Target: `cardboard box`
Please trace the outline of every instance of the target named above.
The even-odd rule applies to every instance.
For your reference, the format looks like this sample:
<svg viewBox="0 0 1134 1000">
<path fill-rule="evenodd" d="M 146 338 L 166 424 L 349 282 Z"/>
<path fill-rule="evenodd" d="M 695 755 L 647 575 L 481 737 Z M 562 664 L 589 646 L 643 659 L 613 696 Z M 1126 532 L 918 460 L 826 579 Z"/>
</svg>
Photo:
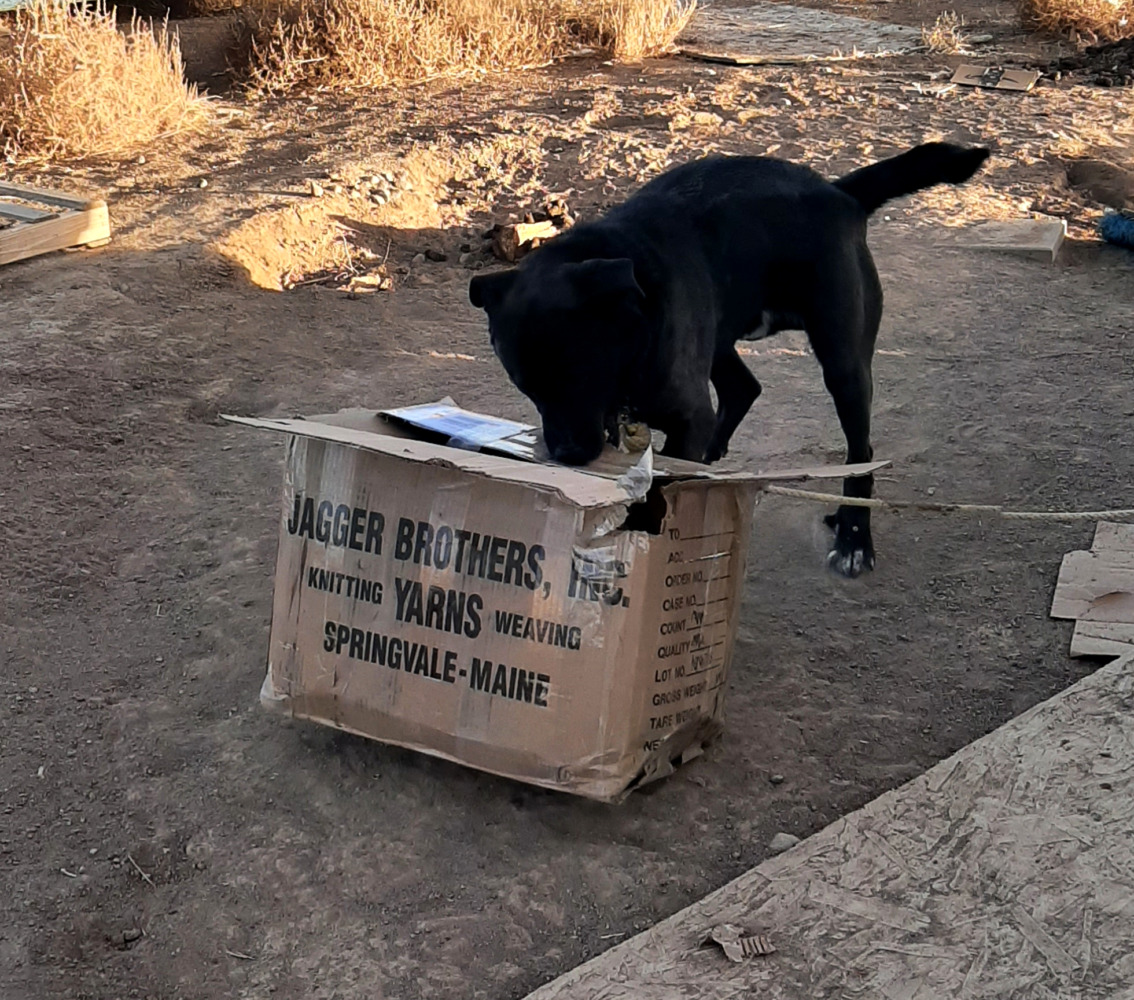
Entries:
<svg viewBox="0 0 1134 1000">
<path fill-rule="evenodd" d="M 348 411 L 304 420 L 229 419 L 289 436 L 268 667 L 261 700 L 290 714 L 541 786 L 609 802 L 673 769 L 719 731 L 737 619 L 758 476 L 711 472 L 709 467 L 610 450 L 586 471 L 539 463 L 539 443 L 531 428 L 504 424 L 499 435 L 462 434 L 462 447 L 451 447 L 398 412 Z"/>
</svg>

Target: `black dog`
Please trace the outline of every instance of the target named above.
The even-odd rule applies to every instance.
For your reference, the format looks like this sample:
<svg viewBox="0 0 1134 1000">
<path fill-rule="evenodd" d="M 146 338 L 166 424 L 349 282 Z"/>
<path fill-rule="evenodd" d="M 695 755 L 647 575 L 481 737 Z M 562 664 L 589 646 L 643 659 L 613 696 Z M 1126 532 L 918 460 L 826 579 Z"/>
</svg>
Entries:
<svg viewBox="0 0 1134 1000">
<path fill-rule="evenodd" d="M 846 438 L 848 463 L 870 461 L 871 366 L 883 302 L 881 286 L 866 242 L 867 218 L 887 201 L 937 184 L 966 182 L 988 158 L 988 150 L 933 142 L 829 182 L 806 167 L 760 157 L 710 157 L 670 170 L 594 223 L 576 226 L 538 249 L 514 269 L 473 277 L 469 291 L 472 304 L 487 311 L 493 347 L 512 381 L 537 406 L 551 457 L 565 464 L 584 465 L 597 457 L 621 412 L 665 433 L 664 454 L 710 463 L 725 455 L 731 436 L 762 389 L 735 350 L 736 340 L 758 340 L 789 328 L 806 330 Z M 874 565 L 868 508 L 843 506 L 826 520 L 836 534 L 828 562 L 841 574 L 854 577 Z M 870 497 L 874 480 L 867 476 L 845 479 L 843 496 Z M 718 407 L 714 413 L 709 382 L 717 391 Z"/>
</svg>

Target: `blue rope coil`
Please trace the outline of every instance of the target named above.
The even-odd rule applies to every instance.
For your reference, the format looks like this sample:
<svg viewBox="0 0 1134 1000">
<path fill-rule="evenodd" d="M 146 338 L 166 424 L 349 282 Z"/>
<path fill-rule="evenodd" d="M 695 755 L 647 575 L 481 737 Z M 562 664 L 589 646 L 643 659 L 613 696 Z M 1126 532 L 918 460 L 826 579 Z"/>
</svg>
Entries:
<svg viewBox="0 0 1134 1000">
<path fill-rule="evenodd" d="M 1115 245 L 1134 250 L 1134 213 L 1120 211 L 1105 213 L 1099 223 L 1099 232 L 1102 239 Z"/>
</svg>

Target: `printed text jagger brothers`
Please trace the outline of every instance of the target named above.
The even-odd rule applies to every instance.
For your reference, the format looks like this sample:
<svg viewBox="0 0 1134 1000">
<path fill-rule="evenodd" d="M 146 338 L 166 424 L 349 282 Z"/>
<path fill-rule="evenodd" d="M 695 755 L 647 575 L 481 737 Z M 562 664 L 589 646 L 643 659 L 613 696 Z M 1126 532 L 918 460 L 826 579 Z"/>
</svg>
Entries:
<svg viewBox="0 0 1134 1000">
<path fill-rule="evenodd" d="M 471 689 L 546 708 L 551 687 L 551 676 L 472 656 L 469 667 L 462 666 L 455 651 L 325 620 L 323 650 L 451 684 L 467 677 Z M 550 583 L 543 578 L 544 547 L 540 545 L 399 516 L 394 534 L 393 560 L 449 571 L 453 574 L 550 594 Z M 288 534 L 328 546 L 382 556 L 386 519 L 381 512 L 296 494 L 287 522 Z M 481 594 L 458 589 L 422 585 L 421 581 L 394 576 L 395 620 L 475 639 L 482 633 L 485 603 Z M 582 646 L 580 627 L 496 609 L 490 622 L 498 634 L 576 651 Z M 344 596 L 358 602 L 382 605 L 384 594 L 382 582 L 308 564 L 305 583 L 308 588 Z M 579 572 L 573 559 L 567 593 L 572 599 L 627 605 L 620 590 L 612 588 L 614 573 Z"/>
</svg>

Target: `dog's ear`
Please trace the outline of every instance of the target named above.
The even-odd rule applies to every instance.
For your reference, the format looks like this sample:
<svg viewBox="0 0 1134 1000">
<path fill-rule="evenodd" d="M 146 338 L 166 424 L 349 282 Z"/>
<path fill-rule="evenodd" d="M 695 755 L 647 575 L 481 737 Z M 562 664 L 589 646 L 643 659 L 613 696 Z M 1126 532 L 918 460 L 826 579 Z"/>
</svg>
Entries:
<svg viewBox="0 0 1134 1000">
<path fill-rule="evenodd" d="M 621 297 L 644 300 L 645 295 L 634 274 L 633 262 L 627 258 L 614 259 L 598 259 L 565 266 L 574 290 L 583 298 L 598 299 Z"/>
<path fill-rule="evenodd" d="M 477 275 L 472 278 L 469 285 L 469 299 L 474 307 L 490 312 L 501 300 L 505 296 L 517 277 L 515 268 L 483 275 Z"/>
</svg>

